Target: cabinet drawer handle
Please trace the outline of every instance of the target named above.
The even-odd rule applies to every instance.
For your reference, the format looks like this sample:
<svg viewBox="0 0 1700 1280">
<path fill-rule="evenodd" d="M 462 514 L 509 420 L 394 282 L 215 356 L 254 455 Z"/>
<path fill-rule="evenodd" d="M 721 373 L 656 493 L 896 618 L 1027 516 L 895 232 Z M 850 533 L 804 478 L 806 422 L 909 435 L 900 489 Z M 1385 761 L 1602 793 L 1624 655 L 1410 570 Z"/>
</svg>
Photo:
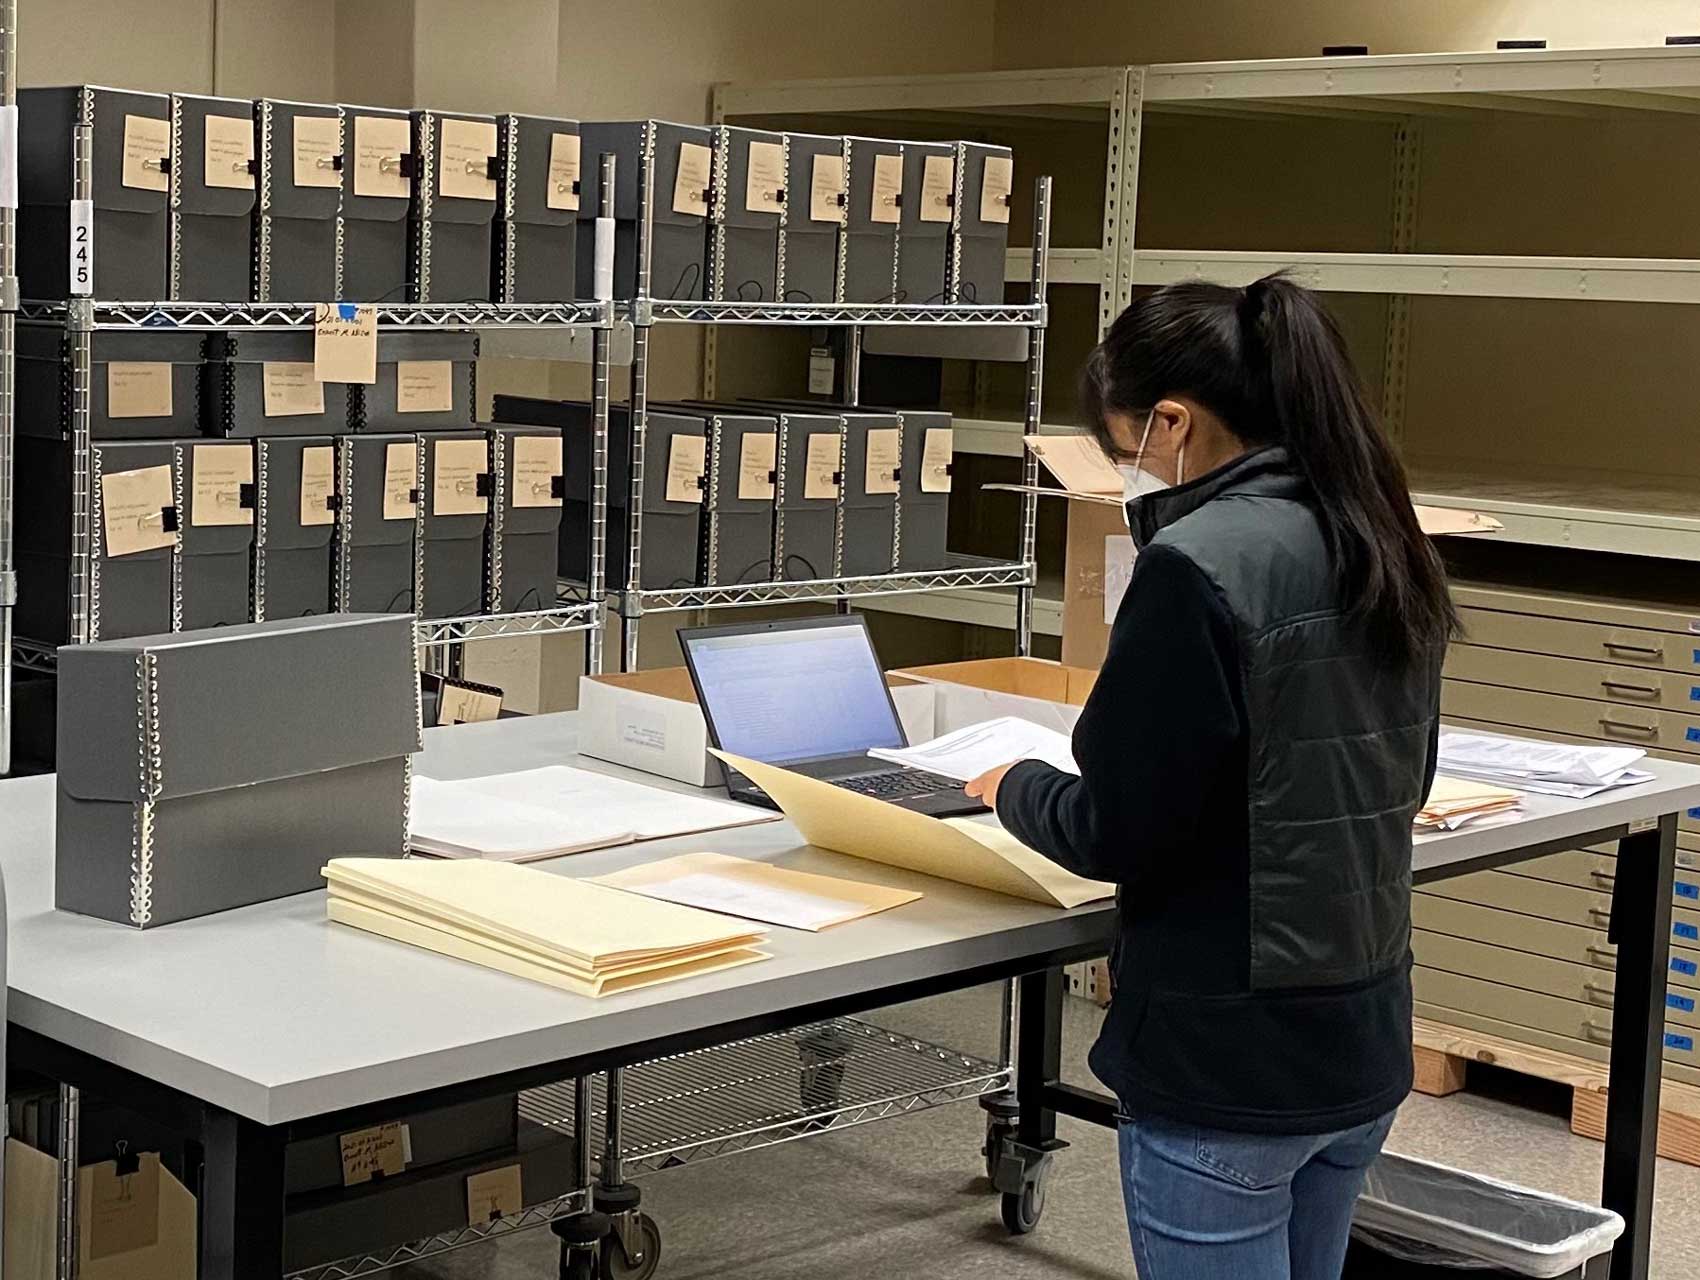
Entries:
<svg viewBox="0 0 1700 1280">
<path fill-rule="evenodd" d="M 1660 692 L 1659 687 L 1614 680 L 1601 680 L 1601 687 L 1608 691 L 1622 691 L 1652 698 L 1657 698 Z"/>
<path fill-rule="evenodd" d="M 1602 889 L 1610 890 L 1615 886 L 1615 874 L 1600 870 L 1592 870 L 1589 874 Z"/>
<path fill-rule="evenodd" d="M 1624 643 L 1607 640 L 1602 642 L 1604 648 L 1611 652 L 1633 654 L 1660 659 L 1664 656 L 1663 646 L 1649 646 Z"/>
<path fill-rule="evenodd" d="M 1616 731 L 1635 734 L 1652 739 L 1657 739 L 1659 732 L 1658 725 L 1647 725 L 1618 720 L 1608 717 L 1600 717 L 1599 724 L 1609 731 Z"/>
<path fill-rule="evenodd" d="M 1611 1037 L 1610 1030 L 1599 1026 L 1590 1019 L 1582 1021 L 1581 1028 L 1582 1038 L 1598 1044 L 1609 1044 Z"/>
<path fill-rule="evenodd" d="M 1614 990 L 1596 983 L 1584 983 L 1582 990 L 1591 1000 L 1597 998 L 1598 1002 L 1611 1003 L 1614 999 Z"/>
<path fill-rule="evenodd" d="M 1589 908 L 1588 913 L 1591 919 L 1601 928 L 1609 928 L 1611 917 L 1610 909 Z"/>
<path fill-rule="evenodd" d="M 1602 947 L 1591 945 L 1585 948 L 1585 954 L 1594 960 L 1600 967 L 1615 970 L 1616 956 L 1614 952 Z"/>
</svg>

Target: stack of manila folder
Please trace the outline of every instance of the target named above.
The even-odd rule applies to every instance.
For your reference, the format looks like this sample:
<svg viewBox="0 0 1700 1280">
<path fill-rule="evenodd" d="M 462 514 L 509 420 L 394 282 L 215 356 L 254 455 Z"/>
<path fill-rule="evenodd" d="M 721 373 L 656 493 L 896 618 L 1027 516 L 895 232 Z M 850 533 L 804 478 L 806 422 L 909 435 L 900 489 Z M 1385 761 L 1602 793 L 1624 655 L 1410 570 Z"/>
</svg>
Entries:
<svg viewBox="0 0 1700 1280">
<path fill-rule="evenodd" d="M 1416 816 L 1414 825 L 1421 829 L 1454 830 L 1481 818 L 1513 812 L 1520 807 L 1520 798 L 1516 792 L 1482 782 L 1455 778 L 1437 774 L 1425 804 Z"/>
<path fill-rule="evenodd" d="M 598 997 L 684 977 L 700 975 L 766 958 L 765 931 L 744 921 L 513 863 L 344 858 L 332 860 L 322 871 L 328 883 L 328 915 L 332 921 L 585 996 Z"/>
</svg>

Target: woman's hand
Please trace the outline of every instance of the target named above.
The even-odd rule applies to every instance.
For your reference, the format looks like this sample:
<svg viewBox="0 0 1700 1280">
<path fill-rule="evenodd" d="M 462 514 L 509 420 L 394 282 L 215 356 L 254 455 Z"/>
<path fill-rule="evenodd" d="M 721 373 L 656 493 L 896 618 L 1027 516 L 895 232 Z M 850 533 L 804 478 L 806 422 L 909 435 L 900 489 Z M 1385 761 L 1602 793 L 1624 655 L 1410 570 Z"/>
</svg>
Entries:
<svg viewBox="0 0 1700 1280">
<path fill-rule="evenodd" d="M 997 797 L 999 788 L 1005 777 L 1017 762 L 1011 762 L 987 771 L 965 784 L 965 791 L 969 798 L 980 800 L 995 812 L 997 807 Z"/>
</svg>

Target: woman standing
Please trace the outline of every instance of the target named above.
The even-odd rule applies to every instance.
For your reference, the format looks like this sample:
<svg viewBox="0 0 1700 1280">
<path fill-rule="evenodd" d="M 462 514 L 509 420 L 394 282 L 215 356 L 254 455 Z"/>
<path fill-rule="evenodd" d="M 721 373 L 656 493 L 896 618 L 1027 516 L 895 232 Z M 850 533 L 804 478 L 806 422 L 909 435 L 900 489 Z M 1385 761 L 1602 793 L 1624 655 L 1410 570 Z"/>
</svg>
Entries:
<svg viewBox="0 0 1700 1280">
<path fill-rule="evenodd" d="M 1119 885 L 1120 931 L 1112 964 L 1116 993 L 1090 1063 L 1122 1101 L 1121 1166 L 1132 1243 L 1140 1280 L 1332 1280 L 1340 1274 L 1354 1202 L 1411 1082 L 1410 827 L 1434 774 L 1441 658 L 1456 621 L 1438 557 L 1417 523 L 1401 466 L 1373 418 L 1337 328 L 1312 294 L 1278 275 L 1239 289 L 1192 282 L 1163 288 L 1128 307 L 1087 362 L 1082 389 L 1097 439 L 1124 474 L 1137 560 L 1100 675 L 1073 735 L 1079 778 L 1031 760 L 994 770 L 969 785 L 1020 839 L 1072 871 Z"/>
</svg>

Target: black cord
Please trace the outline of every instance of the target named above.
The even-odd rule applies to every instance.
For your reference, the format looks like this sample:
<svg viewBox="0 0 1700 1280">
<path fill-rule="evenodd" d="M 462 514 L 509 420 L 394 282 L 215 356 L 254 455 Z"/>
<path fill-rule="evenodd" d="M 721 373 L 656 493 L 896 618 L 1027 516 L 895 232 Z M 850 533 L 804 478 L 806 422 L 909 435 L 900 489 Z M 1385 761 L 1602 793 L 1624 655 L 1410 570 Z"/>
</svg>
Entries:
<svg viewBox="0 0 1700 1280">
<path fill-rule="evenodd" d="M 701 274 L 701 263 L 692 263 L 687 265 L 676 283 L 674 291 L 665 300 L 686 300 L 685 293 L 688 283 L 693 286 Z"/>
<path fill-rule="evenodd" d="M 812 294 L 802 290 L 787 290 L 783 300 L 788 303 L 812 303 L 816 301 Z"/>
<path fill-rule="evenodd" d="M 389 613 L 394 612 L 411 611 L 413 590 L 409 587 L 397 592 L 382 612 Z M 410 609 L 404 610 L 398 610 L 395 606 L 406 597 Z"/>
<path fill-rule="evenodd" d="M 802 580 L 815 580 L 821 576 L 810 560 L 800 554 L 792 553 L 787 553 L 784 562 L 784 569 L 788 578 L 789 570 L 792 560 L 800 563 L 806 571 Z"/>
<path fill-rule="evenodd" d="M 744 282 L 737 286 L 737 300 L 742 302 L 759 303 L 765 301 L 765 289 L 761 282 L 751 279 Z M 753 289 L 754 296 L 749 296 L 745 291 Z"/>
</svg>

